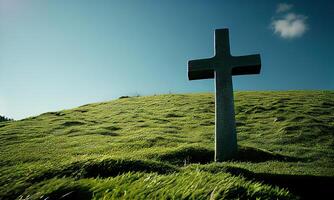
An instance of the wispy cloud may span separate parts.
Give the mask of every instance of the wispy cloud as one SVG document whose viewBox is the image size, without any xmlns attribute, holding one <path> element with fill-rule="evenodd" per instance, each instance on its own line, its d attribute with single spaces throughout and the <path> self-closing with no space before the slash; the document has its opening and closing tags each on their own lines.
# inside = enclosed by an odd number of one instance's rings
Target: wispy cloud
<svg viewBox="0 0 334 200">
<path fill-rule="evenodd" d="M 281 4 L 278 4 L 276 11 L 278 13 L 289 11 L 293 6 L 292 4 L 283 3 L 279 3 Z"/>
<path fill-rule="evenodd" d="M 302 15 L 291 12 L 292 6 L 294 5 L 290 4 L 280 3 L 282 4 L 278 4 L 276 11 L 277 15 L 279 15 L 273 18 L 271 23 L 271 27 L 275 34 L 277 34 L 281 37 L 285 39 L 290 39 L 300 37 L 306 32 L 309 28 L 306 22 L 307 18 L 307 16 Z"/>
</svg>

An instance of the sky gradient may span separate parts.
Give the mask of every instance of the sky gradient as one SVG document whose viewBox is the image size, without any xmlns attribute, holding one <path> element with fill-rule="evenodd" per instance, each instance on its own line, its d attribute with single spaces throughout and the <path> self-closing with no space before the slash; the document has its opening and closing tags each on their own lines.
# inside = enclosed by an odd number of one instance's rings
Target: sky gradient
<svg viewBox="0 0 334 200">
<path fill-rule="evenodd" d="M 155 1 L 151 0 L 133 1 L 122 0 L 116 1 L 100 0 L 96 1 L 82 0 L 0 0 L 0 115 L 20 119 L 46 112 L 75 107 L 84 104 L 114 99 L 123 95 L 148 95 L 170 93 L 211 92 L 215 89 L 213 80 L 187 81 L 187 60 L 211 57 L 214 51 L 213 40 L 214 28 L 229 28 L 231 51 L 234 56 L 261 53 L 262 70 L 260 75 L 233 76 L 234 90 L 334 90 L 334 61 L 333 57 L 334 33 L 334 15 L 332 11 L 334 4 L 330 1 L 251 1 L 206 1 L 202 0 L 186 1 Z"/>
</svg>

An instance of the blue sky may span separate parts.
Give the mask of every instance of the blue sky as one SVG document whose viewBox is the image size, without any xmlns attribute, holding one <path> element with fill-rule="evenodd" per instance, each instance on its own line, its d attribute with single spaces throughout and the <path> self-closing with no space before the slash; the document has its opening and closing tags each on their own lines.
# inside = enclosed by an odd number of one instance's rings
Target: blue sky
<svg viewBox="0 0 334 200">
<path fill-rule="evenodd" d="M 0 114 L 17 119 L 35 115 L 45 112 L 70 108 L 88 103 L 110 100 L 123 95 L 147 95 L 169 93 L 211 92 L 215 89 L 213 80 L 187 81 L 187 60 L 213 56 L 213 39 L 214 28 L 230 28 L 231 55 L 243 55 L 261 53 L 262 70 L 260 75 L 235 76 L 233 82 L 235 90 L 269 90 L 334 89 L 334 61 L 333 57 L 334 33 L 334 14 L 332 10 L 334 5 L 331 1 L 235 1 L 209 1 L 199 0 L 189 1 L 119 0 L 115 1 L 99 0 L 95 1 L 83 0 L 0 0 Z"/>
</svg>

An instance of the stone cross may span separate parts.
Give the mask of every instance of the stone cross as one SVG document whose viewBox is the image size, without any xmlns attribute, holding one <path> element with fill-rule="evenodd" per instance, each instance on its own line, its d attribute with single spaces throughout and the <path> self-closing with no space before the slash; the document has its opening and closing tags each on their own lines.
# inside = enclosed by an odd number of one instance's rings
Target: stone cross
<svg viewBox="0 0 334 200">
<path fill-rule="evenodd" d="M 215 32 L 215 55 L 211 58 L 188 61 L 188 76 L 189 80 L 216 78 L 215 79 L 216 92 L 215 97 L 215 161 L 219 162 L 234 158 L 237 153 L 237 141 L 235 120 L 234 105 L 232 81 L 232 75 L 259 74 L 261 67 L 261 60 L 259 54 L 243 56 L 231 56 L 230 51 L 229 38 L 228 29 L 217 29 Z"/>
</svg>

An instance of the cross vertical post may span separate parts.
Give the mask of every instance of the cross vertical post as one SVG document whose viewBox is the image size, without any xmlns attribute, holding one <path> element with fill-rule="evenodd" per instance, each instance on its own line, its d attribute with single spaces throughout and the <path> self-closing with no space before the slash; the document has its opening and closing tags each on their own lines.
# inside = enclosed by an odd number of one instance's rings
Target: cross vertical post
<svg viewBox="0 0 334 200">
<path fill-rule="evenodd" d="M 222 70 L 215 70 L 215 91 L 216 89 L 215 98 L 215 157 L 215 162 L 220 162 L 225 160 L 232 159 L 236 155 L 237 151 L 237 144 L 236 131 L 234 111 L 234 104 L 232 82 L 232 77 L 230 73 L 227 73 Z"/>
</svg>

